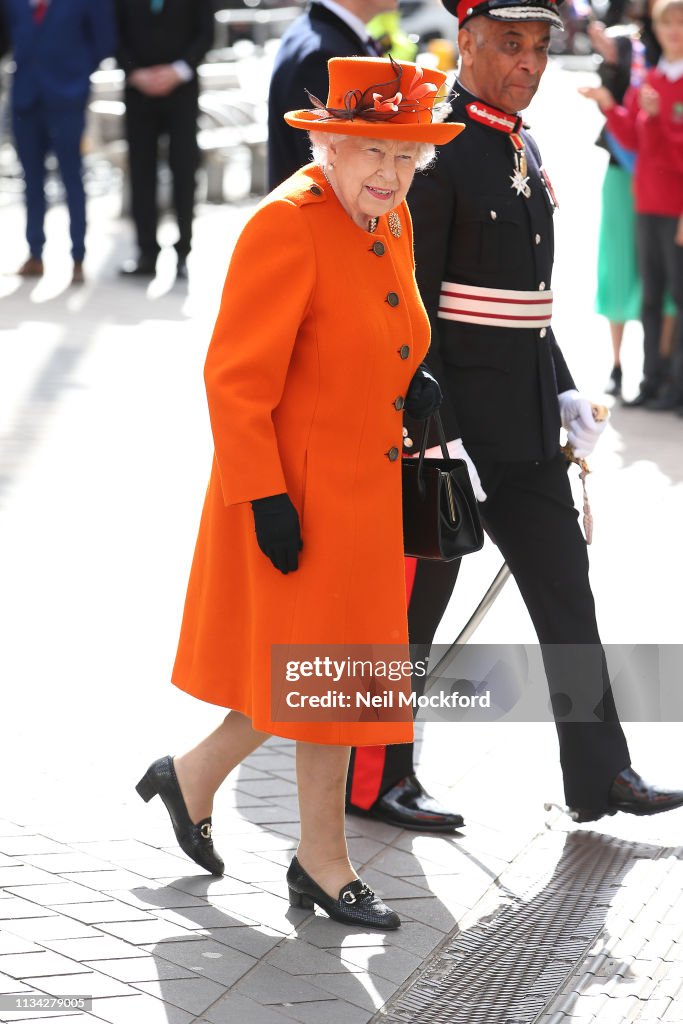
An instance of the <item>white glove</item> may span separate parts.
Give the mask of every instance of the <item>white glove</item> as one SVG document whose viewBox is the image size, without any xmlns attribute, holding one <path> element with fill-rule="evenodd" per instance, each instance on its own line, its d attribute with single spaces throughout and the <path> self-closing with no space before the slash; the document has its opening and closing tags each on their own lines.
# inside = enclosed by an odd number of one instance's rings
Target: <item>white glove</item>
<svg viewBox="0 0 683 1024">
<path fill-rule="evenodd" d="M 577 458 L 586 458 L 592 453 L 598 440 L 606 425 L 606 420 L 596 421 L 593 415 L 591 402 L 574 390 L 569 390 L 558 395 L 558 399 L 562 426 L 567 430 L 567 439 Z"/>
<path fill-rule="evenodd" d="M 477 470 L 466 450 L 461 439 L 457 439 L 447 443 L 447 449 L 450 458 L 463 460 L 466 464 L 468 471 L 474 494 L 478 502 L 482 502 L 487 499 L 487 495 L 483 490 Z M 425 453 L 425 458 L 441 458 L 443 454 L 440 445 L 427 449 Z"/>
</svg>

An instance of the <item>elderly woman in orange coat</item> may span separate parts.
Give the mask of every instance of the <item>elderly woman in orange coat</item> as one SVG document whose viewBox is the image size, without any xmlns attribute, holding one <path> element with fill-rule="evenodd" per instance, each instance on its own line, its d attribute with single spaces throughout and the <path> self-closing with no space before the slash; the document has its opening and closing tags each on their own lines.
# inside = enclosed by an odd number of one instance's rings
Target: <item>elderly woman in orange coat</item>
<svg viewBox="0 0 683 1024">
<path fill-rule="evenodd" d="M 225 868 L 211 841 L 212 796 L 231 770 L 272 734 L 296 739 L 301 839 L 287 876 L 292 905 L 323 907 L 332 918 L 382 928 L 397 928 L 400 919 L 359 880 L 349 861 L 344 832 L 344 791 L 350 745 L 404 742 L 412 739 L 412 713 L 373 721 L 281 721 L 271 702 L 271 653 L 274 645 L 348 645 L 407 644 L 401 501 L 402 408 L 423 419 L 440 404 L 439 385 L 420 365 L 429 345 L 429 325 L 414 281 L 411 220 L 404 200 L 416 169 L 433 158 L 434 145 L 450 141 L 463 126 L 433 122 L 433 99 L 446 78 L 442 73 L 375 57 L 330 60 L 328 104 L 311 97 L 314 108 L 285 115 L 290 126 L 311 132 L 315 160 L 268 195 L 247 223 L 234 249 L 205 369 L 215 455 L 190 576 L 173 682 L 195 697 L 232 710 L 216 731 L 183 756 L 155 761 L 137 787 L 145 801 L 158 793 L 169 811 L 180 847 L 198 864 L 217 875 Z"/>
</svg>

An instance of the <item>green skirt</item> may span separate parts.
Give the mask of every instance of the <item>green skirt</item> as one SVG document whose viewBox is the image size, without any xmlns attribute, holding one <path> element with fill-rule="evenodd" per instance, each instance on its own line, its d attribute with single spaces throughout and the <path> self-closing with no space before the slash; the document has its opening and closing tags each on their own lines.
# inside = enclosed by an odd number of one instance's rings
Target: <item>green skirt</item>
<svg viewBox="0 0 683 1024">
<path fill-rule="evenodd" d="M 609 164 L 606 171 L 602 191 L 602 211 L 599 235 L 596 308 L 596 312 L 615 322 L 623 322 L 640 319 L 641 291 L 637 265 L 636 237 L 631 174 L 619 166 Z"/>
</svg>

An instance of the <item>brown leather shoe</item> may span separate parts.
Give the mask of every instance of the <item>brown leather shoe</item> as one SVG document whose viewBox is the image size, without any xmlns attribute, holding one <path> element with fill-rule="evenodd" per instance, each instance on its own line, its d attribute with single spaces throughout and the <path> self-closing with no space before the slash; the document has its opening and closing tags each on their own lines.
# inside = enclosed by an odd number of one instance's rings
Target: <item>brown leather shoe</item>
<svg viewBox="0 0 683 1024">
<path fill-rule="evenodd" d="M 83 284 L 85 280 L 84 275 L 83 265 L 82 261 L 75 261 L 74 263 L 71 284 L 76 285 Z"/>
<path fill-rule="evenodd" d="M 44 270 L 44 265 L 42 259 L 31 257 L 29 257 L 17 272 L 18 276 L 29 278 L 37 278 L 43 276 Z"/>
</svg>

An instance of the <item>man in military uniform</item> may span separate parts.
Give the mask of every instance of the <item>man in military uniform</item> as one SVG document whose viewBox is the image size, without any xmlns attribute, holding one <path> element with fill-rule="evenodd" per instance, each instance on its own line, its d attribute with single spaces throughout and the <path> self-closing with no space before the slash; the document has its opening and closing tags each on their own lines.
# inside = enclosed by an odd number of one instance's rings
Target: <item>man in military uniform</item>
<svg viewBox="0 0 683 1024">
<path fill-rule="evenodd" d="M 453 91 L 451 120 L 467 123 L 457 146 L 443 148 L 432 170 L 416 177 L 408 199 L 414 221 L 417 280 L 433 328 L 429 362 L 445 393 L 442 411 L 452 456 L 466 459 L 484 524 L 500 549 L 517 582 L 540 641 L 557 721 L 566 800 L 578 820 L 589 821 L 618 810 L 649 815 L 683 805 L 683 792 L 654 789 L 631 769 L 628 749 L 615 708 L 589 584 L 586 545 L 579 528 L 559 438 L 562 424 L 578 457 L 589 456 L 604 424 L 594 422 L 591 403 L 577 391 L 551 327 L 554 193 L 536 145 L 519 115 L 535 95 L 547 62 L 550 28 L 563 26 L 553 0 L 486 0 L 473 6 L 470 0 L 443 0 L 459 21 L 460 75 Z M 420 587 L 412 592 L 409 615 L 411 644 L 430 644 L 455 584 L 459 562 L 420 562 Z M 566 720 L 567 696 L 584 708 Z"/>
</svg>

